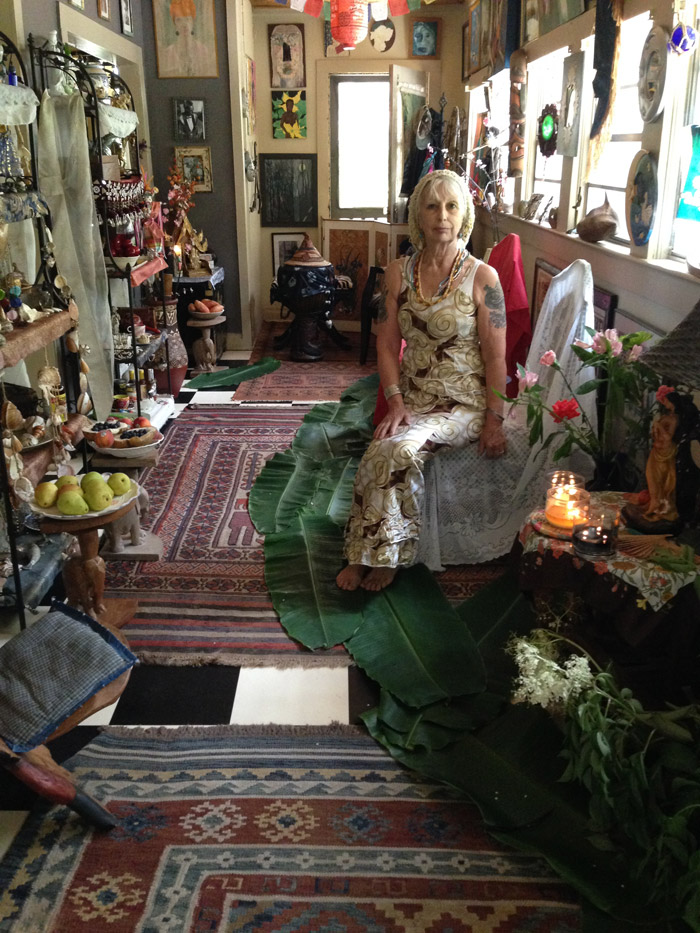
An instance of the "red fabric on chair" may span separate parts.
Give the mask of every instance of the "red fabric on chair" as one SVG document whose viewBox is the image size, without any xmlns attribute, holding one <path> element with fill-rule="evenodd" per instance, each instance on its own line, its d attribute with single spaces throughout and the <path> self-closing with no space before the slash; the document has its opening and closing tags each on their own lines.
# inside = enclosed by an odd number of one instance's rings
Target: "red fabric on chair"
<svg viewBox="0 0 700 933">
<path fill-rule="evenodd" d="M 506 393 L 511 399 L 518 394 L 517 363 L 524 364 L 531 341 L 532 333 L 528 298 L 524 278 L 520 239 L 518 235 L 510 233 L 494 247 L 487 263 L 497 271 L 504 292 L 506 311 L 506 354 L 507 374 L 510 380 L 506 387 Z"/>
</svg>

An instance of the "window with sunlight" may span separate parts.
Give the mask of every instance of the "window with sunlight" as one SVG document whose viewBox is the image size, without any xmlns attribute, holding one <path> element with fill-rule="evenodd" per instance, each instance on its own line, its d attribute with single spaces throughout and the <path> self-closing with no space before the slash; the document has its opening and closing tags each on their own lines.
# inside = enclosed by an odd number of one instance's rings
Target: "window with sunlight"
<svg viewBox="0 0 700 933">
<path fill-rule="evenodd" d="M 351 218 L 366 219 L 386 216 L 388 203 L 390 85 L 388 75 L 339 75 L 331 77 L 331 139 L 332 149 L 331 204 L 332 216 L 337 219 Z"/>
<path fill-rule="evenodd" d="M 560 201 L 563 157 L 557 153 L 546 158 L 542 154 L 537 143 L 537 119 L 546 105 L 555 104 L 559 109 L 561 93 L 563 72 L 563 63 L 568 51 L 563 48 L 532 62 L 528 67 L 533 76 L 531 83 L 537 90 L 528 100 L 528 113 L 534 115 L 531 124 L 533 133 L 530 143 L 535 153 L 532 193 L 544 195 L 537 212 L 548 213 L 549 209 L 557 208 Z"/>
</svg>

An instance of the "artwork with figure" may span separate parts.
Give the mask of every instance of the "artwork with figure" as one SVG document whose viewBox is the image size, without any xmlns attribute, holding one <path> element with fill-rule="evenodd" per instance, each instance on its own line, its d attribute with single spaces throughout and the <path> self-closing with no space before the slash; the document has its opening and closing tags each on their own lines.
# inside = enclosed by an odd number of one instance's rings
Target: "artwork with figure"
<svg viewBox="0 0 700 933">
<path fill-rule="evenodd" d="M 270 87 L 275 88 L 285 88 L 294 89 L 305 87 L 304 26 L 295 24 L 277 25 L 269 24 L 268 29 L 270 52 Z"/>
<path fill-rule="evenodd" d="M 185 181 L 194 183 L 194 191 L 201 192 L 211 192 L 212 187 L 211 152 L 210 147 L 175 147 L 175 161 Z"/>
<path fill-rule="evenodd" d="M 429 58 L 437 58 L 439 54 L 441 19 L 415 19 L 412 24 L 412 31 L 410 57 Z"/>
<path fill-rule="evenodd" d="M 174 105 L 175 137 L 178 141 L 189 141 L 200 142 L 205 139 L 204 106 L 204 101 L 187 98 L 173 98 Z"/>
<path fill-rule="evenodd" d="M 272 126 L 274 138 L 307 138 L 307 120 L 306 93 L 303 89 L 293 93 L 282 91 L 272 91 Z"/>
<path fill-rule="evenodd" d="M 132 5 L 131 0 L 120 0 L 120 18 L 121 30 L 123 34 L 129 36 L 133 35 L 133 26 Z"/>
<path fill-rule="evenodd" d="M 159 78 L 197 77 L 201 78 L 218 77 L 218 65 L 214 0 L 153 0 L 153 15 L 158 73 Z"/>
<path fill-rule="evenodd" d="M 373 22 L 370 28 L 369 33 L 370 43 L 375 51 L 382 53 L 391 49 L 394 44 L 396 36 L 395 26 L 391 20 L 388 19 L 377 22 Z"/>
<path fill-rule="evenodd" d="M 261 197 L 262 203 L 261 226 L 315 227 L 317 223 L 316 178 L 316 154 L 295 155 L 259 154 Z"/>
</svg>

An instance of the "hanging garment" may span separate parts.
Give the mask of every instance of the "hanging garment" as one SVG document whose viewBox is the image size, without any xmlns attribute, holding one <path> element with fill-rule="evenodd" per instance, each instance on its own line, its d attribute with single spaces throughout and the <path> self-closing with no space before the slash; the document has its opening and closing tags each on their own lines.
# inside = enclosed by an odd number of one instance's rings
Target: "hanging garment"
<svg viewBox="0 0 700 933">
<path fill-rule="evenodd" d="M 498 272 L 505 299 L 507 327 L 506 340 L 506 364 L 509 381 L 506 388 L 506 393 L 511 399 L 518 395 L 517 364 L 525 363 L 532 336 L 528 297 L 525 285 L 520 240 L 518 235 L 512 233 L 505 236 L 492 250 L 487 262 Z"/>
<path fill-rule="evenodd" d="M 51 212 L 56 266 L 70 286 L 80 313 L 79 327 L 81 342 L 89 346 L 90 386 L 97 418 L 103 420 L 111 410 L 113 398 L 113 343 L 108 296 L 108 286 L 98 220 L 92 193 L 92 182 L 83 101 L 79 92 L 66 96 L 53 96 L 45 91 L 39 115 L 39 187 L 47 201 Z"/>
</svg>

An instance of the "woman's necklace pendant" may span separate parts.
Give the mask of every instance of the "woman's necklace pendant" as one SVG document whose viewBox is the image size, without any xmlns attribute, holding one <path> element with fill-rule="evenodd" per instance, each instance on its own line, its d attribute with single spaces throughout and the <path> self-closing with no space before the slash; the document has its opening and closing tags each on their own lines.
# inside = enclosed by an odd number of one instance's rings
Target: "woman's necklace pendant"
<svg viewBox="0 0 700 933">
<path fill-rule="evenodd" d="M 414 267 L 414 288 L 416 295 L 420 302 L 427 306 L 429 306 L 446 297 L 453 291 L 455 281 L 461 272 L 468 255 L 467 249 L 458 250 L 452 265 L 449 276 L 439 284 L 436 294 L 430 299 L 425 298 L 422 292 L 420 278 L 420 267 L 423 256 L 419 255 Z"/>
</svg>

